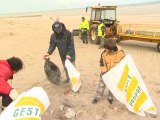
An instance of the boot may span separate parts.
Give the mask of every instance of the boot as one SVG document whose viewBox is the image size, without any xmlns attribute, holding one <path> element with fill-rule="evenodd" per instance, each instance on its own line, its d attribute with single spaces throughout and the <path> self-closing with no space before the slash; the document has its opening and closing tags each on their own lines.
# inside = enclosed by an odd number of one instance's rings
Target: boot
<svg viewBox="0 0 160 120">
<path fill-rule="evenodd" d="M 92 103 L 95 104 L 101 99 L 101 95 L 97 95 L 93 98 Z"/>
<path fill-rule="evenodd" d="M 108 98 L 109 103 L 112 104 L 113 104 L 113 98 L 114 97 L 110 96 Z"/>
<path fill-rule="evenodd" d="M 110 90 L 109 89 L 108 95 L 109 93 L 108 98 L 108 100 L 110 104 L 113 104 L 113 99 L 114 97 Z"/>
<path fill-rule="evenodd" d="M 95 104 L 99 101 L 98 100 L 94 98 L 92 101 L 93 104 Z"/>
</svg>

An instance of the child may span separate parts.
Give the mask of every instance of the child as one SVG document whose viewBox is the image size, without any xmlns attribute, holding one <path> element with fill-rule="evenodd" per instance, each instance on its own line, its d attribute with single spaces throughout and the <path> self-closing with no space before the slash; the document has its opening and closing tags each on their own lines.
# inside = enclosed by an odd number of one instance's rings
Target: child
<svg viewBox="0 0 160 120">
<path fill-rule="evenodd" d="M 0 60 L 0 96 L 2 96 L 2 105 L 1 109 L 0 107 L 1 111 L 6 107 L 17 97 L 18 97 L 18 92 L 10 86 L 11 85 L 7 82 L 9 79 L 13 79 L 13 74 L 17 73 L 17 72 L 23 68 L 23 64 L 22 60 L 16 57 L 12 57 L 6 60 Z"/>
<path fill-rule="evenodd" d="M 111 39 L 107 39 L 104 43 L 104 48 L 106 49 L 102 52 L 100 60 L 100 67 L 101 71 L 99 84 L 97 90 L 96 94 L 97 92 L 97 94 L 92 101 L 93 104 L 97 103 L 101 98 L 105 89 L 106 86 L 102 79 L 102 75 L 107 72 L 115 66 L 122 60 L 125 55 L 123 51 L 122 50 L 118 50 L 118 47 L 116 45 L 116 41 Z M 113 101 L 113 95 L 109 90 L 109 93 L 108 100 L 111 105 Z"/>
</svg>

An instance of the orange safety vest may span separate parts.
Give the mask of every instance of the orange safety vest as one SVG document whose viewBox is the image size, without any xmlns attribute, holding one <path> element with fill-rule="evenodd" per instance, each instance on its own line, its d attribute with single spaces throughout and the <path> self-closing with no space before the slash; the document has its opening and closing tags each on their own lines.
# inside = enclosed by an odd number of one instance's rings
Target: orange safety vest
<svg viewBox="0 0 160 120">
<path fill-rule="evenodd" d="M 100 64 L 101 72 L 103 73 L 108 71 L 115 66 L 123 59 L 125 55 L 123 51 L 121 50 L 119 50 L 119 51 L 111 53 L 110 53 L 107 51 L 102 52 L 101 57 Z"/>
</svg>

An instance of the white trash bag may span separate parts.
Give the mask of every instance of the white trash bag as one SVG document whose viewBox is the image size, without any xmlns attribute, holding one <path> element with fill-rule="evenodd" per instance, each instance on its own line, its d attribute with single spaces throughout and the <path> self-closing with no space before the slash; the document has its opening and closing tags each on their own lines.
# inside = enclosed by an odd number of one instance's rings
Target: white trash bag
<svg viewBox="0 0 160 120">
<path fill-rule="evenodd" d="M 17 99 L 12 102 L 0 115 L 0 120 L 41 120 L 41 116 L 48 108 L 50 104 L 49 99 L 46 93 L 43 89 L 44 88 L 39 87 L 35 87 L 25 92 L 20 94 Z"/>
<path fill-rule="evenodd" d="M 72 90 L 75 92 L 77 92 L 79 89 L 81 85 L 80 74 L 72 63 L 68 60 L 65 61 L 65 66 L 67 69 L 69 76 L 72 87 Z"/>
</svg>

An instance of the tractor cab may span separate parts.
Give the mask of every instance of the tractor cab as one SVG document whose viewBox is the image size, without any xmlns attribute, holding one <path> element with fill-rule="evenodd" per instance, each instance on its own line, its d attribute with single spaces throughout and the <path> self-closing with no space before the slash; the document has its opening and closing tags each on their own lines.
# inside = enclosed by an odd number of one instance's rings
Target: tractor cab
<svg viewBox="0 0 160 120">
<path fill-rule="evenodd" d="M 116 8 L 118 7 L 114 6 L 97 6 L 95 7 L 91 7 L 91 12 L 90 23 L 89 21 L 90 27 L 89 36 L 91 43 L 98 44 L 99 42 L 97 38 L 97 30 L 98 28 L 99 20 L 103 20 L 104 23 L 106 28 L 106 34 L 105 32 L 106 37 L 113 36 L 116 34 Z M 86 13 L 88 9 L 89 8 L 86 8 Z"/>
<path fill-rule="evenodd" d="M 105 23 L 108 27 L 109 26 L 112 24 L 113 24 L 113 23 L 116 19 L 116 6 L 99 6 L 95 7 L 91 7 L 92 11 L 91 9 L 90 25 L 91 27 L 94 23 L 98 23 L 100 19 L 105 21 Z"/>
</svg>

